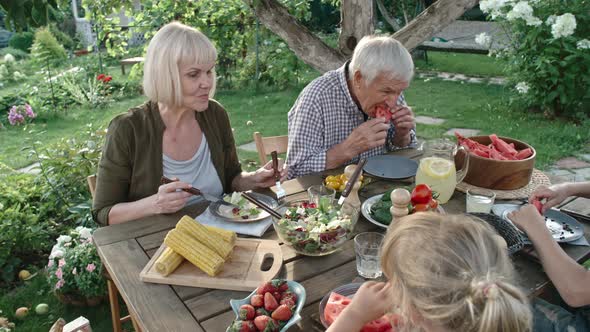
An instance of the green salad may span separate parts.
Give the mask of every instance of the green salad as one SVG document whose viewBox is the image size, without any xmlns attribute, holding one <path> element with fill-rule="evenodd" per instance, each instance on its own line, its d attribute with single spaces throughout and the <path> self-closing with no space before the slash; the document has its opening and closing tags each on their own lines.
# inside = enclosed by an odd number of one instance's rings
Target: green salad
<svg viewBox="0 0 590 332">
<path fill-rule="evenodd" d="M 390 212 L 390 207 L 391 209 L 392 204 L 390 196 L 393 189 L 384 193 L 380 200 L 371 206 L 370 212 L 370 216 L 375 220 L 382 224 L 389 225 L 392 220 L 392 216 Z"/>
<path fill-rule="evenodd" d="M 282 239 L 292 245 L 296 251 L 309 255 L 320 255 L 332 252 L 347 240 L 348 236 L 352 231 L 354 227 L 353 221 L 350 216 L 342 212 L 342 210 L 334 207 L 329 200 L 323 201 L 321 199 L 318 207 L 315 203 L 310 203 L 306 201 L 300 202 L 287 208 L 283 216 L 276 224 L 277 231 Z"/>
<path fill-rule="evenodd" d="M 261 209 L 258 208 L 253 204 L 243 198 L 240 192 L 234 192 L 230 195 L 223 196 L 223 200 L 237 206 L 231 209 L 231 215 L 236 218 L 248 219 L 254 217 L 255 217 L 261 213 Z"/>
</svg>

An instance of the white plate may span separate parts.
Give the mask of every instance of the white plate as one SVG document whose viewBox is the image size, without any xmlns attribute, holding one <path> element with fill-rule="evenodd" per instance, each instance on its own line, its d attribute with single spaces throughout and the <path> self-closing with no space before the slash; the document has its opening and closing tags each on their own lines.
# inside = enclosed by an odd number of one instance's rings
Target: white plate
<svg viewBox="0 0 590 332">
<path fill-rule="evenodd" d="M 249 217 L 248 219 L 244 219 L 238 216 L 236 217 L 230 217 L 231 213 L 232 207 L 227 205 L 224 205 L 218 202 L 214 202 L 209 205 L 210 212 L 215 216 L 223 219 L 229 221 L 243 223 L 247 223 L 261 220 L 266 218 L 270 216 L 269 213 L 259 208 L 260 212 L 258 215 Z M 274 199 L 269 196 L 257 193 L 251 192 L 249 194 L 254 197 L 273 208 L 277 208 L 277 203 Z"/>
<path fill-rule="evenodd" d="M 362 203 L 361 208 L 361 212 L 364 217 L 369 221 L 374 224 L 385 229 L 387 229 L 389 225 L 383 224 L 376 220 L 371 217 L 371 207 L 379 201 L 383 195 L 384 194 L 380 194 L 369 198 Z M 438 213 L 444 214 L 445 212 L 442 206 L 438 205 L 437 210 Z"/>
</svg>

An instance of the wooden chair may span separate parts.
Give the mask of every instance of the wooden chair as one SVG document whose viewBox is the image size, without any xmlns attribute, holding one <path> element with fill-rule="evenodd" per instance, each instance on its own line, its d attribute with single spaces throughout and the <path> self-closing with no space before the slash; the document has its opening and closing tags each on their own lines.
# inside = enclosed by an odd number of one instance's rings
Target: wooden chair
<svg viewBox="0 0 590 332">
<path fill-rule="evenodd" d="M 132 324 L 136 332 L 141 332 L 141 330 L 137 324 L 135 319 L 130 314 L 122 318 L 120 313 L 119 298 L 119 293 L 117 288 L 109 274 L 107 270 L 103 267 L 103 273 L 107 281 L 108 295 L 110 304 L 113 328 L 113 332 L 123 332 L 122 324 L 127 321 L 131 320 Z M 92 198 L 95 196 L 97 176 L 96 175 L 92 175 L 87 177 L 87 181 Z"/>
<path fill-rule="evenodd" d="M 255 132 L 253 135 L 260 161 L 261 165 L 265 165 L 268 161 L 267 156 L 270 152 L 275 151 L 278 153 L 283 153 L 287 152 L 288 144 L 288 136 L 286 135 L 281 136 L 263 137 L 259 132 Z"/>
</svg>

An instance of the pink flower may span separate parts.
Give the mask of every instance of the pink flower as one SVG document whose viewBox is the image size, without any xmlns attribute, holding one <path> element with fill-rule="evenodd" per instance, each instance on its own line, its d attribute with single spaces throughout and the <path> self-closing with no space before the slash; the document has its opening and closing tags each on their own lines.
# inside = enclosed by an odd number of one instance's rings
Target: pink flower
<svg viewBox="0 0 590 332">
<path fill-rule="evenodd" d="M 8 117 L 9 123 L 12 125 L 19 125 L 23 123 L 24 123 L 25 119 L 23 115 L 19 113 L 18 109 L 16 106 L 12 106 L 9 112 Z"/>
<path fill-rule="evenodd" d="M 75 266 L 72 270 L 72 274 L 75 275 L 77 275 L 77 270 Z"/>
<path fill-rule="evenodd" d="M 65 283 L 66 282 L 62 279 L 60 279 L 56 284 L 55 288 L 58 289 L 60 289 Z"/>
<path fill-rule="evenodd" d="M 25 114 L 30 118 L 35 118 L 36 116 L 36 115 L 33 111 L 31 106 L 30 105 L 26 103 L 25 106 Z"/>
<path fill-rule="evenodd" d="M 60 268 L 64 266 L 66 264 L 65 259 L 64 260 L 63 258 L 59 260 L 58 263 L 58 267 L 60 267 Z"/>
<path fill-rule="evenodd" d="M 61 268 L 58 268 L 55 273 L 56 277 L 61 280 L 62 278 L 63 280 L 63 273 Z"/>
<path fill-rule="evenodd" d="M 91 263 L 87 265 L 86 270 L 89 272 L 93 272 L 96 268 L 95 264 L 93 263 Z"/>
<path fill-rule="evenodd" d="M 54 265 L 54 263 L 53 259 L 50 259 L 48 262 L 47 267 L 50 268 Z"/>
</svg>

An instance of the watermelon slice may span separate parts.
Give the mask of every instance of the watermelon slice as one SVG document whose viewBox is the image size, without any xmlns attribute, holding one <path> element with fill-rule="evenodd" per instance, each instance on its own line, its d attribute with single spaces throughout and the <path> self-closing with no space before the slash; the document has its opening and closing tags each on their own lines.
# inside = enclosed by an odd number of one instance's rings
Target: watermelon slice
<svg viewBox="0 0 590 332">
<path fill-rule="evenodd" d="M 324 310 L 324 316 L 327 323 L 331 325 L 341 313 L 352 301 L 351 299 L 347 297 L 334 292 L 332 292 L 328 300 Z M 397 326 L 399 320 L 396 315 L 391 314 L 389 315 L 385 315 L 364 325 L 360 331 L 361 332 L 395 332 L 395 331 L 391 323 L 392 322 Z"/>
<path fill-rule="evenodd" d="M 379 118 L 383 118 L 387 120 L 388 122 L 391 120 L 392 116 L 392 114 L 390 110 L 389 109 L 382 106 L 377 106 L 375 109 L 375 117 Z"/>
</svg>

